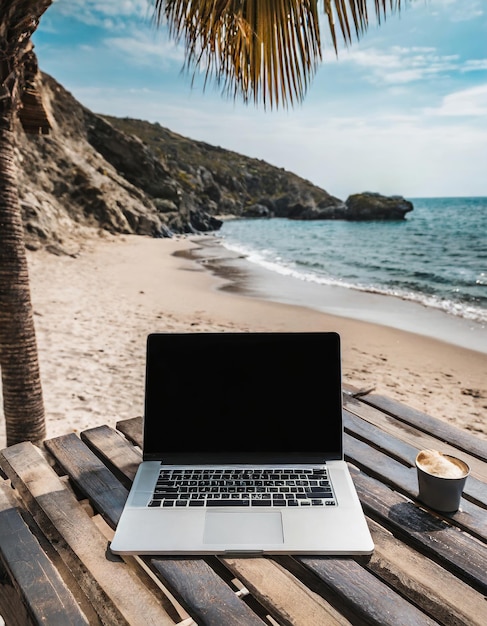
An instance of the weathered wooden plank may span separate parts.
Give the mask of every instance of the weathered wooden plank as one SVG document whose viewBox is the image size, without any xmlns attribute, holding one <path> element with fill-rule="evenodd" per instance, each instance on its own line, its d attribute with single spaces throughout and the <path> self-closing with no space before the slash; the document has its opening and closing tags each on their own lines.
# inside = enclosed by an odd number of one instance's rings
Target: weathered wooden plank
<svg viewBox="0 0 487 626">
<path fill-rule="evenodd" d="M 37 626 L 36 622 L 32 620 L 28 613 L 24 603 L 17 590 L 14 586 L 10 576 L 5 570 L 0 559 L 0 618 L 0 625 L 17 626 Z"/>
<path fill-rule="evenodd" d="M 415 467 L 415 459 L 419 449 L 383 431 L 375 425 L 360 418 L 344 409 L 343 414 L 345 432 L 352 435 L 356 438 L 361 439 L 378 449 L 383 451 L 393 458 L 398 460 L 408 467 Z M 465 487 L 464 496 L 473 501 L 487 509 L 487 483 L 481 481 L 473 476 L 469 476 Z"/>
<path fill-rule="evenodd" d="M 437 622 L 429 617 L 352 559 L 315 557 L 298 557 L 296 559 L 317 575 L 320 580 L 330 589 L 330 596 L 336 604 L 338 609 L 346 614 L 351 612 L 355 619 L 359 618 L 367 624 L 379 626 L 437 626 Z"/>
<path fill-rule="evenodd" d="M 161 558 L 151 559 L 151 564 L 159 573 L 170 591 L 179 598 L 180 602 L 193 617 L 196 622 L 210 626 L 262 626 L 265 622 L 255 613 L 217 576 L 212 568 L 201 558 Z"/>
<path fill-rule="evenodd" d="M 13 491 L 9 485 L 0 482 L 0 560 L 18 592 L 22 605 L 16 607 L 17 617 L 22 614 L 23 606 L 34 623 L 64 626 L 70 624 L 88 624 L 88 620 L 79 607 L 72 594 L 34 536 L 22 517 L 16 502 L 9 492 Z"/>
<path fill-rule="evenodd" d="M 350 621 L 343 616 L 319 595 L 313 592 L 305 585 L 283 567 L 269 559 L 261 558 L 234 558 L 226 557 L 221 560 L 281 625 L 290 626 L 295 624 L 312 625 L 326 624 L 328 626 L 345 626 L 350 625 Z"/>
<path fill-rule="evenodd" d="M 81 587 L 104 622 L 111 624 L 153 625 L 173 624 L 173 621 L 161 607 L 160 601 L 147 590 L 140 580 L 121 559 L 107 559 L 107 541 L 70 490 L 66 487 L 47 462 L 38 449 L 26 441 L 4 449 L 0 454 L 0 464 L 20 494 L 44 534 L 56 548 L 63 560 L 75 575 Z"/>
<path fill-rule="evenodd" d="M 445 626 L 484 626 L 486 614 L 485 597 L 436 563 L 400 541 L 373 520 L 367 519 L 375 545 L 375 550 L 366 564 L 367 567 L 388 584 Z"/>
<path fill-rule="evenodd" d="M 181 604 L 196 621 L 202 620 L 206 624 L 261 624 L 262 622 L 255 614 L 203 560 L 165 559 L 151 559 L 151 565 L 161 576 L 164 583 Z M 127 496 L 126 490 L 116 487 L 117 480 L 98 457 L 78 438 L 72 434 L 47 441 L 46 446 L 76 485 L 90 501 L 95 508 L 112 527 L 116 526 Z M 107 440 L 107 449 L 113 451 L 112 441 Z M 193 575 L 198 576 L 198 581 L 185 578 Z M 98 439 L 99 447 L 103 449 L 102 441 Z M 219 598 L 218 603 L 213 602 L 215 597 Z M 123 458 L 118 454 L 118 461 Z"/>
<path fill-rule="evenodd" d="M 143 445 L 143 418 L 140 416 L 136 416 L 138 417 L 131 418 L 117 422 L 116 427 L 119 431 L 123 433 L 127 439 L 142 449 Z"/>
<path fill-rule="evenodd" d="M 96 455 L 103 463 L 128 490 L 132 483 L 139 465 L 142 460 L 142 456 L 140 450 L 132 445 L 115 430 L 104 425 L 81 432 L 81 439 Z"/>
<path fill-rule="evenodd" d="M 438 517 L 432 515 L 375 479 L 351 468 L 354 483 L 365 513 L 409 544 L 438 561 L 445 568 L 483 593 L 487 593 L 487 545 L 474 538 Z"/>
<path fill-rule="evenodd" d="M 344 438 L 345 458 L 356 466 L 364 470 L 370 476 L 377 478 L 383 483 L 390 486 L 414 499 L 418 497 L 417 473 L 415 468 L 406 466 L 392 459 L 382 452 L 357 439 L 345 433 Z M 469 532 L 482 540 L 487 542 L 487 513 L 484 509 L 462 497 L 460 509 L 453 514 L 446 516 L 451 523 Z"/>
<path fill-rule="evenodd" d="M 384 431 L 375 425 L 361 418 L 347 410 L 343 408 L 343 420 L 345 432 L 347 432 L 358 438 L 363 440 L 382 450 L 387 451 L 388 455 L 409 466 L 414 465 L 414 460 L 419 449 L 411 445 Z"/>
<path fill-rule="evenodd" d="M 118 522 L 128 495 L 128 489 L 121 484 L 113 474 L 85 444 L 74 433 L 51 439 L 44 442 L 45 446 L 74 483 L 90 501 L 92 505 L 114 529 Z"/>
<path fill-rule="evenodd" d="M 374 407 L 349 396 L 344 405 L 347 410 L 360 418 L 377 426 L 385 432 L 390 434 L 398 439 L 408 443 L 418 449 L 439 449 L 443 452 L 454 456 L 458 456 L 468 463 L 471 469 L 471 475 L 479 479 L 485 483 L 487 480 L 487 463 L 463 450 L 459 452 L 459 449 L 448 443 L 443 442 L 437 438 L 424 432 L 409 424 L 383 412 Z"/>
<path fill-rule="evenodd" d="M 412 498 L 416 498 L 418 494 L 418 490 L 416 470 L 397 461 L 381 451 L 345 433 L 344 436 L 344 443 L 345 459 L 357 467 L 361 468 L 368 474 L 377 478 L 383 483 L 403 492 Z"/>
<path fill-rule="evenodd" d="M 384 396 L 376 394 L 368 394 L 360 397 L 360 401 L 379 409 L 383 412 L 398 419 L 428 434 L 432 435 L 438 439 L 448 443 L 458 449 L 477 457 L 487 463 L 487 442 L 467 432 L 452 425 L 447 422 L 431 416 Z"/>
</svg>

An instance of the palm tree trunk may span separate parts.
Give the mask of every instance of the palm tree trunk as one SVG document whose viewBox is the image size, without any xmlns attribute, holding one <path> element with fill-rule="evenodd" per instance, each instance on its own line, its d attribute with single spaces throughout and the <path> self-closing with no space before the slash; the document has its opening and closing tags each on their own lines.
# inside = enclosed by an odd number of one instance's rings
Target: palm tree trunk
<svg viewBox="0 0 487 626">
<path fill-rule="evenodd" d="M 27 261 L 21 212 L 15 176 L 14 145 L 14 107 L 7 104 L 5 100 L 0 108 L 0 360 L 7 439 L 7 446 L 27 439 L 38 444 L 45 438 L 45 430 L 44 409 L 38 361 L 37 346 L 30 293 Z"/>
<path fill-rule="evenodd" d="M 44 410 L 28 272 L 22 217 L 15 174 L 16 166 L 14 150 L 14 120 L 19 110 L 25 85 L 24 64 L 32 51 L 31 36 L 36 30 L 40 18 L 53 0 L 1 0 L 0 27 L 0 264 L 0 365 L 7 439 L 7 446 L 27 440 L 40 445 L 46 435 Z"/>
</svg>

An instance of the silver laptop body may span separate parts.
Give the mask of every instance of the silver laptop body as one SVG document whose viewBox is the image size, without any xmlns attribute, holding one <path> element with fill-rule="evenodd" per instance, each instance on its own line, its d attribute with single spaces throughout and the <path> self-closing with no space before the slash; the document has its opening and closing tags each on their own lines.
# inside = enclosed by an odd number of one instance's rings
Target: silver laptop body
<svg viewBox="0 0 487 626">
<path fill-rule="evenodd" d="M 111 550 L 118 554 L 328 554 L 370 554 L 375 548 L 343 454 L 343 436 L 341 394 L 340 337 L 334 333 L 159 333 L 148 335 L 147 344 L 143 460 L 139 467 L 111 545 Z"/>
</svg>

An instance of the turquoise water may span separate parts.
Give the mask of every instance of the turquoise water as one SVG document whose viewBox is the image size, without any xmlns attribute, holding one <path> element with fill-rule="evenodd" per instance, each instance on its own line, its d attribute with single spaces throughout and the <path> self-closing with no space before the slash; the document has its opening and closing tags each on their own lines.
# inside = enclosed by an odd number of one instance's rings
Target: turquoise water
<svg viewBox="0 0 487 626">
<path fill-rule="evenodd" d="M 338 285 L 357 290 L 390 295 L 444 311 L 449 314 L 487 324 L 487 198 L 439 198 L 411 199 L 415 209 L 402 221 L 349 222 L 345 221 L 298 221 L 282 219 L 261 219 L 231 220 L 224 223 L 220 233 L 226 247 L 246 256 L 248 260 L 280 274 L 292 276 L 303 281 L 332 285 Z"/>
</svg>

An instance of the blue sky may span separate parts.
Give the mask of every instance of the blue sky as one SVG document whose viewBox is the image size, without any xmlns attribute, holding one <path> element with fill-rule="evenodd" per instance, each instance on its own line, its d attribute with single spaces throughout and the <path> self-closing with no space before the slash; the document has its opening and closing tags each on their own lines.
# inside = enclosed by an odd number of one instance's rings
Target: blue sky
<svg viewBox="0 0 487 626">
<path fill-rule="evenodd" d="M 294 172 L 344 200 L 349 194 L 367 190 L 410 197 L 487 195 L 487 0 L 403 0 L 403 10 L 378 26 L 374 18 L 364 38 L 335 55 L 332 45 L 325 45 L 324 58 L 303 103 L 287 110 L 272 111 L 225 98 L 213 85 L 203 90 L 199 80 L 192 86 L 191 76 L 181 72 L 185 51 L 169 39 L 164 29 L 156 30 L 152 24 L 150 0 L 56 0 L 43 16 L 34 41 L 41 69 L 54 77 L 83 104 L 97 113 L 134 117 L 154 122 L 186 136 L 254 157 Z"/>
</svg>

